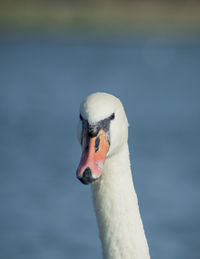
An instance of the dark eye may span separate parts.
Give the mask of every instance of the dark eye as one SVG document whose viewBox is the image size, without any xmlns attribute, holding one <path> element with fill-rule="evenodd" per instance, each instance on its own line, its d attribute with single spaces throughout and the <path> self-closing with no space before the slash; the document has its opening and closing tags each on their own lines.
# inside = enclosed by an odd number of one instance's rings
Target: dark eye
<svg viewBox="0 0 200 259">
<path fill-rule="evenodd" d="M 83 120 L 83 118 L 81 114 L 80 115 L 80 120 Z"/>
<path fill-rule="evenodd" d="M 110 117 L 110 121 L 111 120 L 115 119 L 115 113 L 112 113 Z"/>
</svg>

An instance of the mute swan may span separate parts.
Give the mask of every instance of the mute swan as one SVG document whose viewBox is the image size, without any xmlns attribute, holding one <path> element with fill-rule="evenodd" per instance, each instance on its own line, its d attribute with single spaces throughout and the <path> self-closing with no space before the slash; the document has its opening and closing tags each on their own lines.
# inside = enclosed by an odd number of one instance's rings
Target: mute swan
<svg viewBox="0 0 200 259">
<path fill-rule="evenodd" d="M 104 259 L 150 259 L 149 251 L 140 215 L 136 193 L 134 188 L 130 166 L 128 143 L 127 144 L 128 134 L 128 121 L 123 107 L 119 99 L 107 93 L 94 93 L 87 97 L 80 107 L 80 118 L 78 130 L 78 135 L 82 148 L 82 154 L 80 163 L 76 172 L 77 178 L 84 184 L 92 184 L 92 190 L 94 206 L 98 224 Z"/>
</svg>

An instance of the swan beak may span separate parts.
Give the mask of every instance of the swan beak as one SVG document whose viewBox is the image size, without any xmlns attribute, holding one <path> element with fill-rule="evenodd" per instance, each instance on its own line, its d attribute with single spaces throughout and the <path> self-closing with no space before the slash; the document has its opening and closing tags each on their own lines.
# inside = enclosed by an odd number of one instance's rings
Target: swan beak
<svg viewBox="0 0 200 259">
<path fill-rule="evenodd" d="M 80 162 L 78 168 L 76 172 L 77 177 L 81 182 L 85 184 L 89 184 L 93 182 L 101 176 L 103 170 L 103 166 L 106 158 L 107 153 L 109 149 L 109 143 L 107 139 L 105 131 L 101 129 L 98 134 L 97 136 L 91 137 L 88 134 L 86 129 L 83 133 L 82 144 L 82 154 Z"/>
</svg>

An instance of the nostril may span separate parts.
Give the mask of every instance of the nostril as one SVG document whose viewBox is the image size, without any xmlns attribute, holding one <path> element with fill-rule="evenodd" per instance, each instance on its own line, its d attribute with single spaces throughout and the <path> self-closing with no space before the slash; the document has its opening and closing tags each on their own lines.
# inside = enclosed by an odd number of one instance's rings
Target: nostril
<svg viewBox="0 0 200 259">
<path fill-rule="evenodd" d="M 95 141 L 95 152 L 97 152 L 99 150 L 100 138 L 98 135 Z"/>
<path fill-rule="evenodd" d="M 93 178 L 92 175 L 91 169 L 88 167 L 84 170 L 82 177 L 78 179 L 84 184 L 89 184 L 96 180 L 96 179 Z"/>
</svg>

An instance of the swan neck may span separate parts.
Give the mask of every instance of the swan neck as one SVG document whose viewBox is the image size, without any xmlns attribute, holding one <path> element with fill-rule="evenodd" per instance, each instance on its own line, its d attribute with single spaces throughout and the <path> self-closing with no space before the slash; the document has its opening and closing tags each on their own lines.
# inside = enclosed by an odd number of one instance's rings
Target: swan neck
<svg viewBox="0 0 200 259">
<path fill-rule="evenodd" d="M 99 229 L 99 232 L 103 250 L 103 255 L 104 259 L 148 259 L 150 258 L 146 239 L 140 215 L 136 193 L 134 188 L 130 166 L 128 144 L 126 143 L 115 153 L 107 158 L 104 167 L 102 175 L 99 180 L 92 185 L 93 200 Z"/>
</svg>

